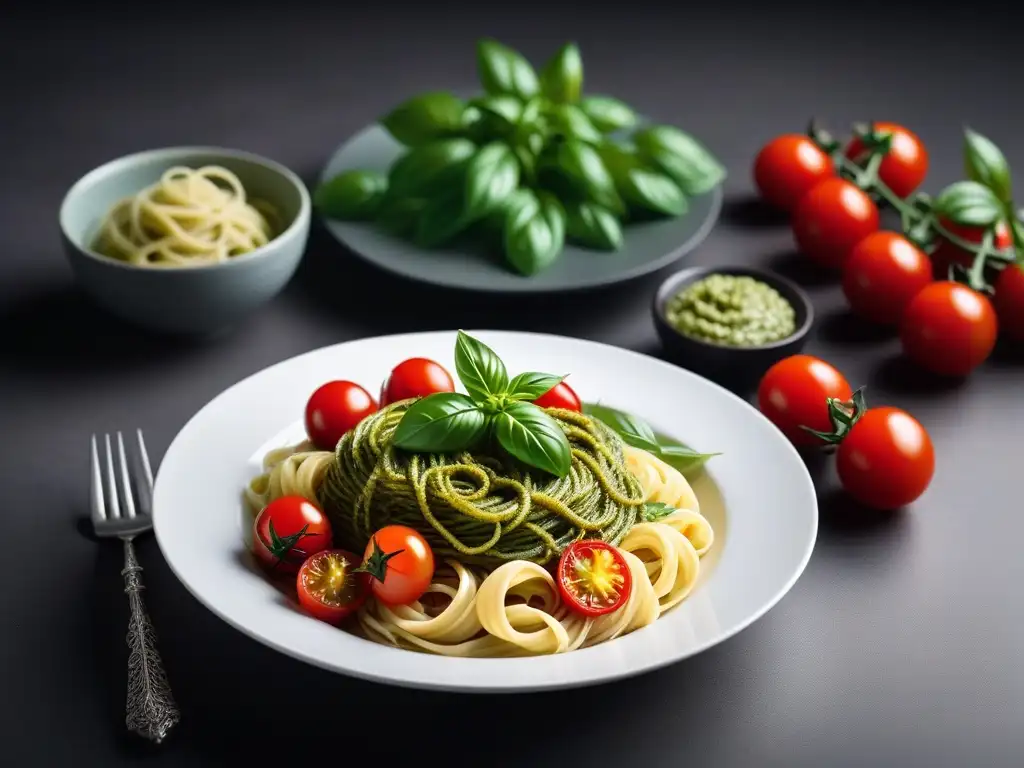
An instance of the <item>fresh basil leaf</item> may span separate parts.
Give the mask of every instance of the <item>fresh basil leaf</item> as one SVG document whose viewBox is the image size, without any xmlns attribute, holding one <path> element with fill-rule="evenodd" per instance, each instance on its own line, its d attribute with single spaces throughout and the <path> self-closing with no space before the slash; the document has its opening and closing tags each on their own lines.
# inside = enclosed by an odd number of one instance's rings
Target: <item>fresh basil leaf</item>
<svg viewBox="0 0 1024 768">
<path fill-rule="evenodd" d="M 596 144 L 602 141 L 603 136 L 586 115 L 577 105 L 555 103 L 546 105 L 544 113 L 552 133 L 568 138 L 574 138 L 591 143 Z"/>
<path fill-rule="evenodd" d="M 643 518 L 646 522 L 655 522 L 665 518 L 676 512 L 677 509 L 662 502 L 648 502 L 644 504 L 641 514 Z"/>
<path fill-rule="evenodd" d="M 457 335 L 455 351 L 455 363 L 457 375 L 472 399 L 480 402 L 490 397 L 505 394 L 509 384 L 508 375 L 504 364 L 497 354 L 482 342 L 460 330 Z"/>
<path fill-rule="evenodd" d="M 688 210 L 688 201 L 680 188 L 669 176 L 644 168 L 634 168 L 626 173 L 621 179 L 616 179 L 617 187 L 624 200 L 631 206 L 655 213 L 670 216 L 680 216 Z"/>
<path fill-rule="evenodd" d="M 333 219 L 350 220 L 368 220 L 374 217 L 388 189 L 387 179 L 382 173 L 359 170 L 351 170 L 335 176 L 318 186 L 314 193 L 314 203 L 323 215 Z"/>
<path fill-rule="evenodd" d="M 981 227 L 989 227 L 996 223 L 1004 214 L 999 200 L 991 189 L 976 181 L 959 181 L 950 185 L 939 195 L 934 204 L 935 213 L 957 225 Z"/>
<path fill-rule="evenodd" d="M 605 96 L 589 96 L 582 99 L 579 105 L 583 112 L 597 129 L 603 133 L 608 133 L 633 127 L 637 121 L 637 117 L 634 111 L 623 102 L 614 98 Z"/>
<path fill-rule="evenodd" d="M 459 189 L 455 188 L 428 201 L 417 219 L 414 242 L 422 248 L 434 248 L 448 243 L 471 223 L 467 218 L 463 199 Z"/>
<path fill-rule="evenodd" d="M 578 47 L 572 43 L 568 43 L 561 48 L 548 62 L 542 70 L 540 77 L 540 87 L 543 94 L 552 101 L 571 104 L 579 101 L 582 89 L 583 75 L 583 68 L 582 59 Z"/>
<path fill-rule="evenodd" d="M 400 198 L 386 195 L 377 213 L 376 220 L 377 225 L 385 231 L 400 237 L 405 237 L 413 232 L 422 213 L 427 206 L 427 199 L 407 197 Z"/>
<path fill-rule="evenodd" d="M 518 190 L 515 200 L 510 202 L 506 216 L 504 232 L 504 249 L 507 261 L 523 275 L 532 275 L 549 266 L 563 249 L 565 234 L 565 214 L 558 200 L 548 193 L 535 193 L 529 190 Z"/>
<path fill-rule="evenodd" d="M 1012 190 L 1009 166 L 1001 150 L 988 138 L 970 129 L 965 129 L 965 165 L 968 178 L 985 186 L 992 191 L 1001 202 L 1009 205 L 1012 201 Z"/>
<path fill-rule="evenodd" d="M 623 241 L 622 225 L 612 212 L 594 203 L 582 201 L 572 201 L 565 204 L 566 216 L 566 234 L 568 239 L 590 248 L 613 251 L 621 248 Z"/>
<path fill-rule="evenodd" d="M 507 396 L 513 400 L 533 401 L 545 394 L 559 384 L 566 377 L 536 372 L 528 372 L 517 375 L 512 379 L 507 388 Z"/>
<path fill-rule="evenodd" d="M 726 175 L 725 169 L 704 146 L 691 136 L 671 126 L 652 126 L 635 133 L 633 140 L 641 155 L 645 156 L 680 186 L 685 193 L 692 195 L 703 194 L 722 182 Z"/>
<path fill-rule="evenodd" d="M 511 148 L 503 142 L 493 142 L 478 150 L 468 162 L 465 172 L 464 213 L 469 222 L 480 219 L 501 203 L 516 190 L 519 183 L 519 163 Z"/>
<path fill-rule="evenodd" d="M 486 38 L 478 41 L 477 48 L 478 71 L 481 84 L 488 94 L 512 94 L 524 99 L 535 95 L 540 88 L 536 73 L 530 64 L 520 53 L 492 39 Z"/>
<path fill-rule="evenodd" d="M 557 422 L 542 409 L 532 404 L 516 401 L 508 404 L 495 417 L 495 434 L 500 445 L 509 453 L 524 463 L 563 478 L 569 471 L 571 464 L 571 449 L 567 438 Z"/>
<path fill-rule="evenodd" d="M 466 450 L 474 446 L 486 433 L 488 426 L 488 419 L 480 407 L 465 394 L 451 392 L 431 394 L 413 403 L 404 414 L 394 433 L 393 444 L 404 450 L 433 453 L 447 453 Z"/>
<path fill-rule="evenodd" d="M 516 96 L 509 94 L 490 94 L 485 96 L 474 99 L 469 102 L 470 105 L 498 118 L 508 125 L 509 129 L 519 123 L 524 107 L 523 101 Z"/>
<path fill-rule="evenodd" d="M 476 148 L 472 141 L 464 138 L 451 138 L 432 141 L 411 149 L 398 159 L 390 168 L 388 178 L 389 193 L 395 197 L 418 196 L 426 196 L 448 185 L 459 170 L 460 165 L 476 152 Z"/>
<path fill-rule="evenodd" d="M 430 92 L 412 98 L 401 104 L 381 119 L 381 123 L 398 142 L 410 147 L 420 145 L 435 139 L 458 134 L 463 129 L 464 102 L 449 92 Z"/>
<path fill-rule="evenodd" d="M 624 442 L 632 446 L 653 452 L 658 450 L 658 444 L 656 436 L 652 428 L 643 420 L 622 411 L 598 404 L 584 404 L 583 410 L 586 415 L 599 420 L 618 434 Z"/>
<path fill-rule="evenodd" d="M 513 150 L 520 168 L 520 178 L 525 181 L 531 180 L 536 178 L 537 168 L 537 160 L 535 156 L 528 146 L 520 145 L 516 145 Z"/>
<path fill-rule="evenodd" d="M 682 445 L 661 445 L 656 453 L 661 459 L 678 470 L 684 475 L 692 474 L 699 469 L 710 459 L 721 454 L 717 453 L 700 453 Z"/>
<path fill-rule="evenodd" d="M 617 212 L 624 213 L 624 205 L 616 189 L 615 183 L 597 151 L 592 146 L 578 139 L 568 139 L 560 144 L 555 150 L 554 164 L 558 171 L 566 176 L 579 196 Z"/>
</svg>

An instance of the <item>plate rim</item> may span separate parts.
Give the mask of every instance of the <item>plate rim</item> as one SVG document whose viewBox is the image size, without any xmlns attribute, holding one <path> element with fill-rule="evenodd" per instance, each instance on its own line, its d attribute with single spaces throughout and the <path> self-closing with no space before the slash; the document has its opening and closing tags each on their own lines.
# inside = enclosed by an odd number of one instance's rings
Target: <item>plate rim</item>
<svg viewBox="0 0 1024 768">
<path fill-rule="evenodd" d="M 271 364 L 244 377 L 215 395 L 190 417 L 180 429 L 162 456 L 155 480 L 153 494 L 153 531 L 162 555 L 174 576 L 204 608 L 245 636 L 290 657 L 332 673 L 376 683 L 412 689 L 481 694 L 494 693 L 522 693 L 590 687 L 646 674 L 683 661 L 729 640 L 762 618 L 786 596 L 805 571 L 816 545 L 820 521 L 820 514 L 813 480 L 799 452 L 780 435 L 780 442 L 798 467 L 812 504 L 810 523 L 799 560 L 783 584 L 759 608 L 744 619 L 721 631 L 713 638 L 644 663 L 638 667 L 612 668 L 574 680 L 559 679 L 521 684 L 513 680 L 476 684 L 452 677 L 441 681 L 408 680 L 389 675 L 350 667 L 342 669 L 336 664 L 271 639 L 221 611 L 184 577 L 167 550 L 166 543 L 161 533 L 164 516 L 157 512 L 165 461 L 173 452 L 193 424 L 234 390 L 271 370 L 357 342 L 371 344 L 382 339 L 411 340 L 423 337 L 453 335 L 455 330 L 433 330 L 379 335 L 344 341 L 310 350 Z M 647 354 L 604 342 L 556 334 L 527 331 L 471 329 L 470 334 L 491 337 L 527 337 L 537 342 L 547 339 L 565 340 L 603 349 L 609 349 L 651 362 L 661 369 L 700 381 L 739 403 L 754 418 L 770 423 L 753 405 L 724 387 L 693 372 Z M 504 660 L 492 659 L 462 659 L 472 663 Z M 434 661 L 446 658 L 422 654 L 415 654 Z M 506 660 L 521 661 L 532 657 Z M 403 653 L 415 652 L 395 649 Z"/>
<path fill-rule="evenodd" d="M 518 285 L 470 285 L 437 279 L 429 275 L 412 274 L 397 267 L 389 261 L 381 261 L 368 256 L 348 243 L 336 229 L 345 226 L 371 226 L 364 222 L 336 222 L 316 212 L 319 222 L 334 241 L 365 263 L 390 274 L 412 282 L 453 290 L 475 293 L 510 296 L 537 294 L 566 294 L 596 290 L 631 282 L 659 271 L 675 263 L 693 251 L 705 241 L 720 219 L 724 200 L 723 183 L 718 183 L 708 192 L 692 197 L 709 198 L 710 206 L 708 213 L 695 232 L 677 246 L 658 258 L 625 270 L 612 277 L 577 282 L 571 285 L 543 285 L 528 280 Z M 386 130 L 377 123 L 370 123 L 352 134 L 332 151 L 317 174 L 317 183 L 321 184 L 329 178 L 327 170 L 335 158 L 351 144 L 375 132 L 386 134 Z M 629 234 L 626 229 L 625 235 L 628 240 Z"/>
</svg>

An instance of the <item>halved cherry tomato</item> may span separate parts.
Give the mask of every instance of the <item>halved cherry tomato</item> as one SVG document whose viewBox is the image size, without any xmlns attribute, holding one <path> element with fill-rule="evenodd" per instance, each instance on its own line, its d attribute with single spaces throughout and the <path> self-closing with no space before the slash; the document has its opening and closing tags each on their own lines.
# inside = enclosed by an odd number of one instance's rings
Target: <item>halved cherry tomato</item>
<svg viewBox="0 0 1024 768">
<path fill-rule="evenodd" d="M 369 575 L 356 571 L 359 562 L 356 556 L 345 550 L 335 549 L 322 551 L 311 556 L 304 562 L 298 573 L 296 584 L 298 599 L 301 606 L 314 617 L 330 624 L 336 625 L 358 610 L 370 595 Z"/>
<path fill-rule="evenodd" d="M 941 280 L 948 279 L 950 267 L 955 263 L 968 268 L 973 265 L 974 255 L 940 236 L 939 243 L 932 253 L 931 258 L 937 278 Z M 982 227 L 974 227 L 956 224 L 944 219 L 940 219 L 941 226 L 951 234 L 968 243 L 977 245 L 982 242 L 986 229 Z M 998 251 L 1007 251 L 1012 245 L 1011 235 L 1005 221 L 999 221 L 994 231 L 993 247 Z"/>
<path fill-rule="evenodd" d="M 878 167 L 878 177 L 893 192 L 901 198 L 906 198 L 918 188 L 923 181 L 927 173 L 929 162 L 928 154 L 923 144 L 915 134 L 900 125 L 889 122 L 876 122 L 873 127 L 876 133 L 892 135 L 889 150 Z M 846 156 L 861 165 L 865 162 L 865 146 L 860 137 L 854 137 L 845 150 Z"/>
<path fill-rule="evenodd" d="M 774 364 L 762 377 L 758 390 L 758 404 L 762 413 L 796 445 L 808 446 L 822 444 L 820 439 L 800 427 L 804 426 L 822 432 L 828 432 L 831 428 L 827 398 L 833 398 L 846 402 L 852 397 L 852 390 L 846 378 L 830 364 L 816 357 L 801 354 L 788 357 Z"/>
<path fill-rule="evenodd" d="M 391 525 L 380 529 L 374 534 L 365 551 L 362 568 L 370 575 L 372 592 L 377 599 L 388 605 L 404 605 L 416 601 L 425 593 L 433 578 L 435 567 L 432 549 L 423 536 L 413 529 L 402 525 Z"/>
<path fill-rule="evenodd" d="M 563 381 L 550 390 L 546 393 L 542 395 L 533 402 L 537 406 L 545 408 L 557 408 L 582 412 L 582 404 L 580 399 L 571 387 Z"/>
<path fill-rule="evenodd" d="M 755 183 L 765 201 L 784 211 L 790 211 L 804 194 L 822 180 L 836 175 L 832 159 L 816 145 L 809 137 L 797 134 L 786 134 L 773 139 L 761 149 L 755 161 L 753 172 Z"/>
<path fill-rule="evenodd" d="M 855 245 L 867 236 L 879 229 L 879 210 L 870 197 L 851 182 L 836 177 L 822 181 L 807 192 L 798 202 L 794 211 L 792 225 L 797 245 L 800 250 L 819 263 L 828 267 L 841 268 Z"/>
<path fill-rule="evenodd" d="M 851 308 L 858 314 L 874 322 L 887 325 L 898 324 L 907 304 L 921 289 L 932 281 L 932 265 L 926 254 L 904 237 L 893 232 L 881 231 L 870 234 L 854 246 L 844 268 L 842 287 Z"/>
<path fill-rule="evenodd" d="M 935 466 L 934 449 L 928 433 L 918 421 L 902 410 L 891 407 L 871 408 L 863 413 L 839 444 L 836 455 L 837 472 L 844 489 L 864 505 L 882 510 L 895 509 L 911 503 L 924 493 L 933 477 Z"/>
<path fill-rule="evenodd" d="M 350 381 L 331 381 L 318 388 L 311 396 L 307 404 L 305 414 L 306 433 L 319 450 L 333 451 L 341 437 L 366 417 L 378 410 L 378 404 L 364 388 Z"/>
<path fill-rule="evenodd" d="M 985 296 L 960 283 L 948 280 L 930 284 L 920 291 L 906 307 L 901 326 L 901 340 L 903 349 L 910 359 L 925 369 L 945 376 L 965 376 L 989 357 L 994 347 L 997 334 L 997 318 L 991 303 Z"/>
<path fill-rule="evenodd" d="M 1024 341 L 1024 268 L 1019 264 L 1008 264 L 995 281 L 993 303 L 998 319 L 999 334 L 1014 341 Z"/>
<path fill-rule="evenodd" d="M 295 573 L 307 557 L 332 546 L 332 530 L 328 520 L 316 505 L 302 497 L 293 495 L 281 497 L 268 504 L 257 516 L 253 525 L 253 551 L 260 563 L 270 571 L 280 573 Z"/>
<path fill-rule="evenodd" d="M 608 614 L 624 605 L 630 594 L 632 587 L 631 572 L 621 552 L 616 548 L 602 541 L 586 541 L 574 541 L 562 554 L 558 564 L 556 578 L 562 601 L 574 612 L 590 617 Z"/>
<path fill-rule="evenodd" d="M 411 358 L 404 361 L 394 368 L 382 386 L 380 397 L 381 407 L 406 399 L 416 398 L 439 392 L 455 392 L 454 382 L 449 372 L 437 362 L 423 358 Z"/>
</svg>

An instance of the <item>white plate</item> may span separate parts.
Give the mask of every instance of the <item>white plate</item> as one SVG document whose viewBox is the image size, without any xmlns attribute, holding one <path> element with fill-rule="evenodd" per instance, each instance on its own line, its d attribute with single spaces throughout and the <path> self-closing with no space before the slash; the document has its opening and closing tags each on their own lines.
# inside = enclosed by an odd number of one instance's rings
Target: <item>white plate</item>
<svg viewBox="0 0 1024 768">
<path fill-rule="evenodd" d="M 715 548 L 703 558 L 701 580 L 689 598 L 648 627 L 601 645 L 554 656 L 504 659 L 469 659 L 437 657 L 375 644 L 305 616 L 257 571 L 244 546 L 243 486 L 258 470 L 263 451 L 283 439 L 301 437 L 301 419 L 308 394 L 327 380 L 342 378 L 360 382 L 373 393 L 396 363 L 410 356 L 432 357 L 453 370 L 454 332 L 436 332 L 363 339 L 317 350 L 277 364 L 240 382 L 212 400 L 186 424 L 169 448 L 159 469 L 154 495 L 154 521 L 157 540 L 172 570 L 196 598 L 231 625 L 270 647 L 328 670 L 380 682 L 423 688 L 486 692 L 506 692 L 561 688 L 604 682 L 648 671 L 693 655 L 730 637 L 763 615 L 791 588 L 809 560 L 817 531 L 817 507 L 813 485 L 802 460 L 781 433 L 746 402 L 703 378 L 653 358 L 594 342 L 539 334 L 473 331 L 503 358 L 510 371 L 543 370 L 572 373 L 569 381 L 584 401 L 598 401 L 636 414 L 661 431 L 705 451 L 722 451 L 694 487 L 716 534 Z"/>
</svg>

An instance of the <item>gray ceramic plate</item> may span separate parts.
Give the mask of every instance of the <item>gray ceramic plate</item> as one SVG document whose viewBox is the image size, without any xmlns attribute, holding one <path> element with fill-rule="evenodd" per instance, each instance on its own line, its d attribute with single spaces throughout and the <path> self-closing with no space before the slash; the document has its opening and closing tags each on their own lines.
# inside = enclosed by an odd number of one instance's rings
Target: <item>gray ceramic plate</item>
<svg viewBox="0 0 1024 768">
<path fill-rule="evenodd" d="M 333 221 L 324 221 L 332 235 L 357 255 L 385 270 L 419 281 L 453 288 L 504 293 L 532 293 L 566 291 L 604 286 L 637 278 L 666 266 L 690 252 L 707 236 L 719 214 L 722 198 L 721 188 L 717 187 L 711 193 L 691 199 L 689 212 L 681 218 L 633 224 L 626 228 L 623 248 L 617 252 L 594 251 L 567 245 L 557 261 L 543 272 L 530 277 L 520 276 L 503 263 L 499 253 L 490 257 L 467 246 L 435 250 L 424 250 L 381 231 L 370 224 Z M 385 171 L 404 149 L 379 126 L 373 125 L 361 131 L 335 152 L 321 175 L 321 181 L 344 171 L 358 168 Z"/>
</svg>

